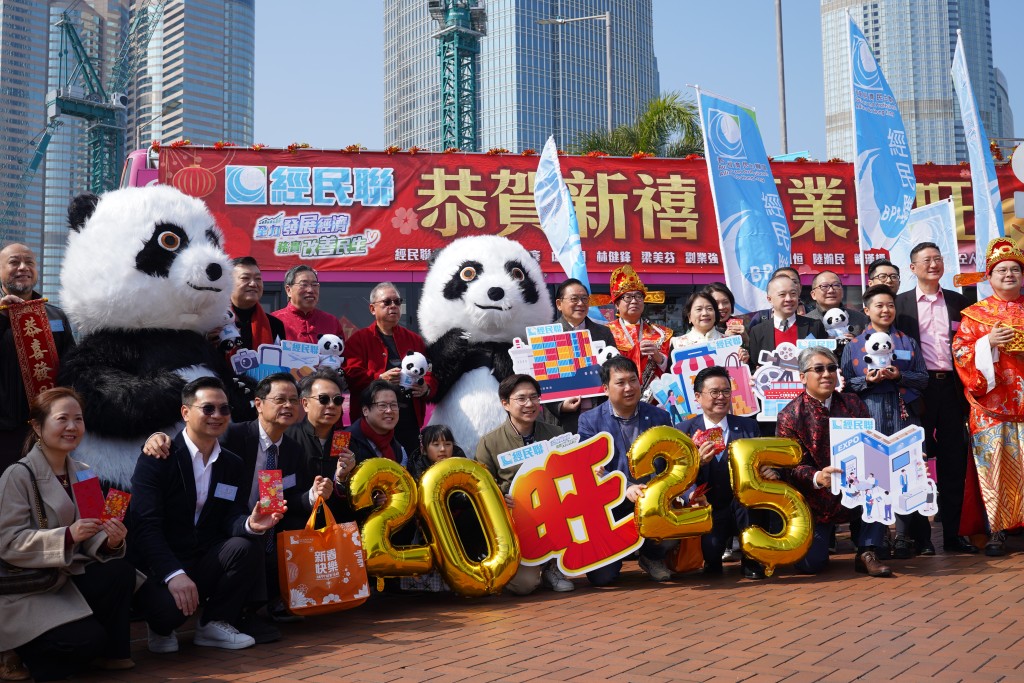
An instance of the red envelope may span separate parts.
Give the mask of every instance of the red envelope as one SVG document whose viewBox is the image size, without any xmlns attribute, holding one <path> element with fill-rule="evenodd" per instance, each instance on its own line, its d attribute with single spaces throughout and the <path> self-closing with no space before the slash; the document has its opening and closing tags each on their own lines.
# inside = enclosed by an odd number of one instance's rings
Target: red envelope
<svg viewBox="0 0 1024 683">
<path fill-rule="evenodd" d="M 333 433 L 330 453 L 330 457 L 335 458 L 339 458 L 343 450 L 348 448 L 351 440 L 351 433 L 341 431 L 337 431 Z"/>
<path fill-rule="evenodd" d="M 116 519 L 123 522 L 132 494 L 111 488 L 108 492 L 105 502 L 105 507 L 102 519 L 105 521 L 109 519 Z"/>
<path fill-rule="evenodd" d="M 75 500 L 79 513 L 79 519 L 102 519 L 105 507 L 104 499 L 98 477 L 93 477 L 86 480 L 73 483 L 72 487 Z"/>
<path fill-rule="evenodd" d="M 725 448 L 725 444 L 721 427 L 715 427 L 707 430 L 698 430 L 693 437 L 694 444 L 699 448 L 704 443 L 708 441 L 712 442 L 715 446 L 715 454 L 722 452 Z"/>
<path fill-rule="evenodd" d="M 283 480 L 282 470 L 261 470 L 258 475 L 260 497 L 259 506 L 261 513 L 285 513 L 285 507 Z"/>
</svg>

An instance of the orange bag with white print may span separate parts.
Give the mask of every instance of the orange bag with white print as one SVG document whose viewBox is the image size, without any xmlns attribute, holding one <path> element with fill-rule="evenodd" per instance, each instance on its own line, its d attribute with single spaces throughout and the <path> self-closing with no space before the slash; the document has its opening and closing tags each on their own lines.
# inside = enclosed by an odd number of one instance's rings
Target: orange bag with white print
<svg viewBox="0 0 1024 683">
<path fill-rule="evenodd" d="M 369 596 L 369 586 L 359 529 L 355 522 L 337 523 L 321 497 L 317 499 L 305 528 L 297 530 L 282 530 L 277 533 L 277 547 L 280 589 L 285 608 L 296 615 L 315 615 L 345 610 L 361 605 Z M 322 508 L 326 524 L 320 529 L 315 528 L 317 511 Z"/>
</svg>

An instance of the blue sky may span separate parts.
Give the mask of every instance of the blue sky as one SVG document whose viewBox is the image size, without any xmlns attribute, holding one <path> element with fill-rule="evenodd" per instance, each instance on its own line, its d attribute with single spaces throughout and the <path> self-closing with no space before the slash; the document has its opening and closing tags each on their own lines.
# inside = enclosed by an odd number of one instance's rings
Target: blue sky
<svg viewBox="0 0 1024 683">
<path fill-rule="evenodd" d="M 309 142 L 313 147 L 340 148 L 357 142 L 370 149 L 383 149 L 383 17 L 380 3 L 370 0 L 306 0 L 287 2 L 258 2 L 256 17 L 256 85 L 255 118 L 256 142 L 282 147 L 294 142 Z M 686 84 L 696 85 L 754 106 L 769 155 L 780 151 L 774 0 L 654 0 L 655 49 L 659 64 L 662 91 L 678 90 L 693 96 Z M 810 150 L 813 157 L 825 157 L 823 81 L 819 0 L 783 0 L 789 151 Z M 1024 128 L 1024 62 L 1016 50 L 1024 20 L 1024 3 L 1020 0 L 991 0 L 994 62 L 1007 76 L 1018 136 Z"/>
</svg>

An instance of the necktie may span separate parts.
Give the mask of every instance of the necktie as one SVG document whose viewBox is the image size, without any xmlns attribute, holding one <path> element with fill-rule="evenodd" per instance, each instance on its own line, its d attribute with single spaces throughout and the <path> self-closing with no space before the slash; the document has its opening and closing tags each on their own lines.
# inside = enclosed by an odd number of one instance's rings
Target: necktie
<svg viewBox="0 0 1024 683">
<path fill-rule="evenodd" d="M 783 320 L 780 326 L 780 331 L 784 332 L 788 330 L 789 325 L 789 321 L 788 318 Z"/>
<path fill-rule="evenodd" d="M 265 469 L 270 470 L 278 469 L 277 463 L 278 459 L 278 445 L 271 443 L 267 449 L 267 455 Z M 275 536 L 275 530 L 273 528 L 266 533 L 265 543 L 266 547 L 266 552 L 273 553 L 276 547 Z"/>
</svg>

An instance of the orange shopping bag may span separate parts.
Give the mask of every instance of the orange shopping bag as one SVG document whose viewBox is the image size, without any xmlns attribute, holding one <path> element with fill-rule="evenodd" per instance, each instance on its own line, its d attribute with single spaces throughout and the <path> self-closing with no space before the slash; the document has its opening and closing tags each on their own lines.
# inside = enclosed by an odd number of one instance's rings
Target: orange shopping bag
<svg viewBox="0 0 1024 683">
<path fill-rule="evenodd" d="M 345 610 L 361 605 L 369 596 L 369 587 L 358 524 L 351 522 L 338 524 L 322 498 L 318 498 L 304 529 L 278 531 L 277 536 L 277 548 L 281 595 L 289 611 L 299 615 L 313 615 Z M 326 525 L 320 529 L 315 528 L 317 511 L 321 507 L 324 513 Z"/>
<path fill-rule="evenodd" d="M 675 552 L 666 558 L 666 563 L 670 570 L 676 573 L 685 573 L 695 571 L 702 568 L 704 564 L 701 546 L 701 536 L 679 538 L 679 544 Z"/>
</svg>

